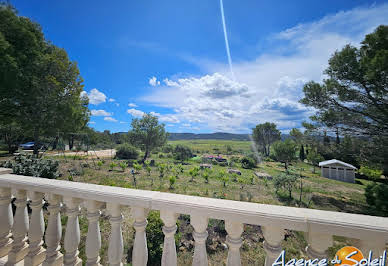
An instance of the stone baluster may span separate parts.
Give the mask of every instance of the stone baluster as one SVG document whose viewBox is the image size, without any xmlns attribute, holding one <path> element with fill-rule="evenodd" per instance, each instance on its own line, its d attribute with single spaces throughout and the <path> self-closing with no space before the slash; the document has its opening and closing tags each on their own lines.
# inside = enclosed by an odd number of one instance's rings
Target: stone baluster
<svg viewBox="0 0 388 266">
<path fill-rule="evenodd" d="M 264 249 L 266 252 L 265 266 L 271 266 L 273 263 L 279 256 L 282 250 L 281 243 L 284 238 L 284 229 L 278 227 L 272 226 L 262 226 L 261 228 L 263 235 L 265 239 L 264 245 Z"/>
<path fill-rule="evenodd" d="M 225 230 L 226 230 L 228 234 L 226 238 L 226 244 L 227 242 L 229 248 L 227 260 L 227 266 L 240 266 L 241 264 L 240 253 L 240 248 L 242 244 L 242 240 L 241 235 L 243 231 L 243 224 L 241 223 L 229 221 L 225 221 Z"/>
<path fill-rule="evenodd" d="M 145 230 L 147 225 L 147 216 L 148 212 L 145 208 L 135 207 L 132 210 L 132 214 L 135 219 L 134 226 L 136 231 L 134 244 L 132 254 L 132 264 L 136 266 L 146 266 L 148 259 L 148 252 L 147 245 L 146 234 Z"/>
<path fill-rule="evenodd" d="M 98 208 L 98 203 L 92 200 L 88 200 L 86 203 L 87 209 L 88 229 L 86 241 L 86 248 L 85 246 L 87 260 L 86 263 L 87 266 L 99 266 L 100 259 L 99 255 L 99 251 L 101 247 L 101 239 L 99 222 L 100 212 Z"/>
<path fill-rule="evenodd" d="M 123 241 L 121 225 L 123 219 L 120 208 L 120 205 L 115 203 L 107 203 L 107 209 L 110 215 L 111 233 L 109 240 L 108 255 L 108 261 L 111 266 L 122 266 L 123 248 Z"/>
<path fill-rule="evenodd" d="M 43 261 L 43 266 L 58 266 L 63 265 L 63 255 L 60 251 L 60 242 L 62 235 L 62 227 L 60 214 L 61 202 L 61 196 L 50 194 L 47 196 L 49 204 L 48 209 L 49 215 L 46 233 L 45 236 L 45 242 L 47 246 L 46 253 L 46 257 L 44 263 Z"/>
<path fill-rule="evenodd" d="M 194 228 L 193 237 L 195 241 L 195 246 L 193 260 L 193 265 L 196 266 L 206 266 L 208 265 L 208 261 L 206 249 L 206 240 L 208 236 L 207 228 L 208 224 L 208 218 L 202 215 L 195 214 L 197 215 L 191 215 L 191 216 L 190 220 L 193 227 Z"/>
<path fill-rule="evenodd" d="M 17 190 L 16 195 L 16 199 L 15 203 L 16 207 L 16 210 L 14 218 L 14 223 L 12 229 L 13 237 L 14 239 L 11 250 L 8 255 L 8 260 L 7 265 L 13 265 L 20 261 L 24 259 L 28 252 L 28 247 L 26 234 L 27 234 L 29 228 L 27 207 L 26 204 L 27 203 L 26 192 L 25 190 Z"/>
<path fill-rule="evenodd" d="M 45 226 L 44 222 L 42 206 L 43 204 L 43 194 L 36 192 L 29 192 L 28 195 L 31 200 L 30 208 L 32 209 L 30 221 L 30 228 L 28 236 L 29 238 L 29 252 L 25 259 L 24 266 L 33 266 L 40 265 L 44 261 L 46 254 L 45 250 L 42 246 L 43 242 L 43 238 Z"/>
<path fill-rule="evenodd" d="M 78 246 L 80 242 L 80 232 L 78 216 L 80 209 L 80 205 L 79 207 L 80 201 L 75 198 L 63 198 L 66 205 L 66 213 L 68 217 L 65 234 L 64 243 L 65 254 L 64 259 L 64 266 L 78 266 L 82 265 L 82 260 L 78 256 L 79 252 L 78 250 Z"/>
<path fill-rule="evenodd" d="M 162 256 L 162 261 L 161 265 L 164 266 L 176 266 L 177 264 L 177 256 L 176 249 L 175 240 L 174 236 L 177 229 L 176 221 L 178 216 L 177 214 L 171 211 L 165 210 L 161 210 L 160 213 L 160 217 L 163 221 L 164 225 L 162 229 L 165 236 L 164 239 L 163 251 Z"/>
<path fill-rule="evenodd" d="M 323 259 L 328 257 L 327 254 L 327 249 L 333 245 L 332 235 L 329 233 L 322 233 L 311 230 L 307 233 L 307 238 L 308 246 L 306 247 L 307 255 L 312 259 L 318 258 L 319 259 Z"/>
<path fill-rule="evenodd" d="M 0 258 L 6 256 L 9 252 L 11 248 L 12 242 L 10 230 L 13 225 L 13 216 L 11 202 L 11 189 L 7 188 L 0 188 Z"/>
<path fill-rule="evenodd" d="M 384 238 L 385 237 L 378 236 L 374 236 L 369 239 L 358 240 L 355 245 L 355 247 L 359 248 L 363 254 L 365 259 L 369 257 L 369 252 L 372 252 L 372 257 L 373 259 L 378 258 L 378 257 L 383 255 L 383 253 L 386 249 L 386 242 Z"/>
</svg>

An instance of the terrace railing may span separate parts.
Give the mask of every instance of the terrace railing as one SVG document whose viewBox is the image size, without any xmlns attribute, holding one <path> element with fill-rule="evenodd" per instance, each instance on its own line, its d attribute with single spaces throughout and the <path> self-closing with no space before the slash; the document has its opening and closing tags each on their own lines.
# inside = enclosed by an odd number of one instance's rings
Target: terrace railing
<svg viewBox="0 0 388 266">
<path fill-rule="evenodd" d="M 177 266 L 177 256 L 174 235 L 177 230 L 176 220 L 179 214 L 188 214 L 194 230 L 193 235 L 195 242 L 193 265 L 208 265 L 208 257 L 206 251 L 207 227 L 209 218 L 224 220 L 227 233 L 226 242 L 228 246 L 227 265 L 241 265 L 240 254 L 244 224 L 260 225 L 265 239 L 264 246 L 266 254 L 265 265 L 272 265 L 282 250 L 281 242 L 284 238 L 285 229 L 305 232 L 308 244 L 307 253 L 312 258 L 324 258 L 328 248 L 333 245 L 332 235 L 342 236 L 358 240 L 357 247 L 365 252 L 370 250 L 381 255 L 388 241 L 388 218 L 290 207 L 268 205 L 150 191 L 138 190 L 66 181 L 29 177 L 4 173 L 0 175 L 0 257 L 8 265 L 17 265 L 21 263 L 25 265 L 82 265 L 78 250 L 80 239 L 80 232 L 78 217 L 81 205 L 87 210 L 88 228 L 86 239 L 86 265 L 100 265 L 99 253 L 101 246 L 99 219 L 101 208 L 106 208 L 111 226 L 108 253 L 108 265 L 122 265 L 123 251 L 123 241 L 121 225 L 123 219 L 121 208 L 130 208 L 134 219 L 135 237 L 132 256 L 132 265 L 143 266 L 147 264 L 148 253 L 145 229 L 147 225 L 147 214 L 149 210 L 158 210 L 163 223 L 164 243 L 161 265 L 166 266 Z M 60 243 L 62 235 L 61 215 L 68 215 L 64 238 L 64 255 L 60 251 Z M 46 228 L 41 205 L 47 200 L 49 215 Z M 32 210 L 29 218 L 27 207 L 28 199 Z M 11 202 L 12 198 L 17 209 L 13 212 Z M 65 213 L 61 213 L 61 204 L 66 206 Z"/>
</svg>

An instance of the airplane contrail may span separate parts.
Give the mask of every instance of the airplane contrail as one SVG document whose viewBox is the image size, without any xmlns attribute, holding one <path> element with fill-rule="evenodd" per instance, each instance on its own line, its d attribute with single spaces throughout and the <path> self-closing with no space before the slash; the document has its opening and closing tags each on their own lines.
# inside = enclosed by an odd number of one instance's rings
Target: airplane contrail
<svg viewBox="0 0 388 266">
<path fill-rule="evenodd" d="M 235 80 L 235 76 L 233 70 L 232 61 L 229 46 L 227 33 L 226 28 L 225 18 L 224 15 L 223 0 L 220 0 L 220 5 L 222 21 L 224 34 L 225 44 L 228 60 L 230 70 L 233 80 Z"/>
</svg>

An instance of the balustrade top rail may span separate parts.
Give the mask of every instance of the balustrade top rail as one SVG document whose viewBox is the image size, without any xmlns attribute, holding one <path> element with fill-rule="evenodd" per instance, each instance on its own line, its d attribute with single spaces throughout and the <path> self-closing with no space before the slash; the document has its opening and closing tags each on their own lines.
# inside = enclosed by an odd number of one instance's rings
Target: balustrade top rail
<svg viewBox="0 0 388 266">
<path fill-rule="evenodd" d="M 2 174 L 0 178 L 0 187 L 54 194 L 69 197 L 104 202 L 117 203 L 121 205 L 140 207 L 155 210 L 170 210 L 182 214 L 195 214 L 217 219 L 264 226 L 275 226 L 281 228 L 306 232 L 313 231 L 320 233 L 325 233 L 353 238 L 366 239 L 384 239 L 388 243 L 388 218 L 328 211 L 253 203 L 185 195 L 161 192 L 107 186 L 67 181 L 40 178 L 10 174 Z"/>
</svg>

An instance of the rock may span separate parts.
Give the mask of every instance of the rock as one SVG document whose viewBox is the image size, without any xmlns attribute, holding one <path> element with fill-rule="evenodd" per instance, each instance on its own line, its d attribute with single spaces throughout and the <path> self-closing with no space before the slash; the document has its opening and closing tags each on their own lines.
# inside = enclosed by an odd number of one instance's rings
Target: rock
<svg viewBox="0 0 388 266">
<path fill-rule="evenodd" d="M 266 173 L 262 172 L 255 172 L 255 174 L 258 178 L 262 179 L 265 178 L 269 180 L 272 180 L 272 176 Z"/>
<path fill-rule="evenodd" d="M 219 245 L 223 248 L 221 249 L 227 250 L 228 248 L 227 244 L 223 243 L 222 243 Z"/>
<path fill-rule="evenodd" d="M 232 173 L 234 173 L 238 175 L 241 175 L 241 171 L 237 169 L 228 169 L 228 173 L 234 174 Z"/>
<path fill-rule="evenodd" d="M 200 164 L 200 169 L 206 169 L 204 168 L 212 169 L 212 165 L 210 164 Z"/>
<path fill-rule="evenodd" d="M 186 248 L 182 246 L 182 247 L 179 248 L 179 251 L 183 252 L 184 250 L 185 252 Z"/>
</svg>

